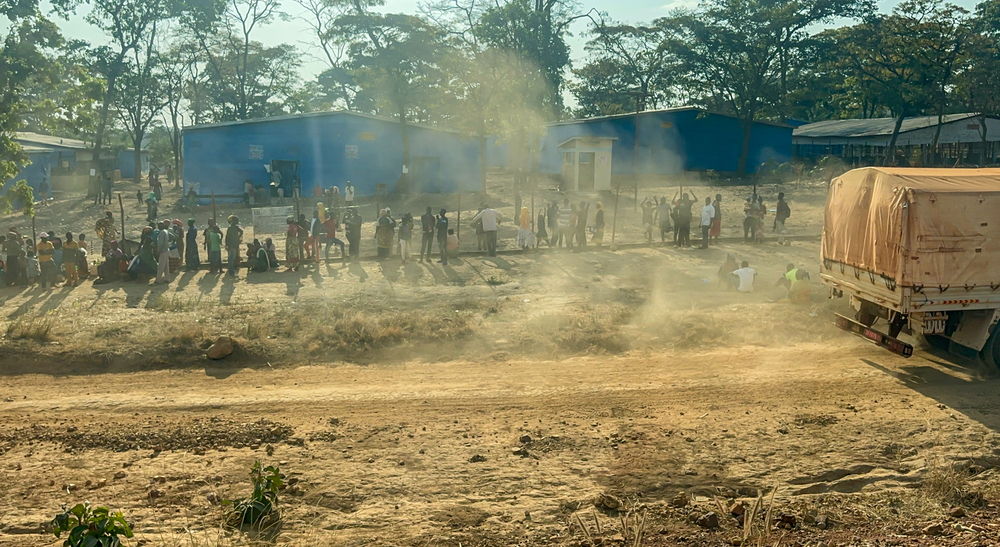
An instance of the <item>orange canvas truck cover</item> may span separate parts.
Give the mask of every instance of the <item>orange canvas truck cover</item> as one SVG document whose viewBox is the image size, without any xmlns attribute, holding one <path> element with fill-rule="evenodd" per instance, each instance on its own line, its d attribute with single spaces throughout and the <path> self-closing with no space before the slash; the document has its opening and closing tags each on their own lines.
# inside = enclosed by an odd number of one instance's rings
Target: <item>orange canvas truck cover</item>
<svg viewBox="0 0 1000 547">
<path fill-rule="evenodd" d="M 956 287 L 1000 287 L 1000 169 L 894 168 L 869 167 L 852 170 L 833 180 L 827 199 L 821 252 L 824 260 L 843 264 L 895 280 L 896 284 L 903 287 L 945 286 Z"/>
</svg>

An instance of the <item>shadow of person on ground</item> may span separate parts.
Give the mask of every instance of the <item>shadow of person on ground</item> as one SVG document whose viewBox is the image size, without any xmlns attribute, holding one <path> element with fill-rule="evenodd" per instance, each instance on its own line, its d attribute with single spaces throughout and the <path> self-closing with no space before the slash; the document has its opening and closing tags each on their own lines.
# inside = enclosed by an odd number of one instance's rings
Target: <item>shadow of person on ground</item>
<svg viewBox="0 0 1000 547">
<path fill-rule="evenodd" d="M 492 265 L 500 269 L 506 270 L 510 270 L 514 267 L 510 262 L 501 257 L 487 257 L 482 259 L 482 262 Z"/>
<path fill-rule="evenodd" d="M 290 296 L 293 300 L 297 300 L 301 288 L 303 284 L 302 281 L 303 274 L 301 272 L 289 271 L 283 273 L 283 279 L 286 285 L 286 295 Z"/>
<path fill-rule="evenodd" d="M 232 303 L 232 298 L 235 291 L 235 287 L 238 277 L 225 274 L 223 274 L 222 285 L 219 295 L 219 300 L 221 304 L 228 305 Z"/>
<path fill-rule="evenodd" d="M 192 270 L 186 270 L 179 276 L 175 278 L 173 283 L 175 290 L 179 292 L 185 289 L 190 283 L 197 274 L 199 272 Z"/>
<path fill-rule="evenodd" d="M 211 294 L 211 293 L 219 282 L 219 279 L 222 274 L 210 273 L 206 273 L 202 278 L 197 281 L 197 285 L 201 294 L 206 295 Z"/>
<path fill-rule="evenodd" d="M 22 293 L 26 293 L 30 295 L 29 299 L 23 302 L 8 315 L 8 319 L 14 319 L 31 311 L 35 305 L 43 302 L 53 294 L 58 294 L 56 289 L 43 289 L 36 286 L 30 291 L 22 291 Z"/>
<path fill-rule="evenodd" d="M 423 276 L 423 270 L 418 263 L 411 261 L 402 266 L 403 273 L 403 277 L 409 282 L 413 284 L 419 283 Z"/>
<path fill-rule="evenodd" d="M 451 266 L 452 261 L 450 261 L 449 264 L 442 265 L 442 269 L 446 276 L 447 282 L 448 283 L 460 286 L 464 286 L 466 284 L 465 281 L 459 273 L 453 268 Z"/>
<path fill-rule="evenodd" d="M 396 283 L 400 278 L 400 271 L 401 263 L 392 259 L 388 259 L 379 261 L 379 268 L 384 278 L 391 283 Z"/>
<path fill-rule="evenodd" d="M 125 301 L 126 307 L 135 308 L 139 306 L 146 298 L 156 285 L 152 283 L 152 278 L 141 278 L 137 280 L 122 281 L 120 285 L 121 290 L 125 293 Z"/>
<path fill-rule="evenodd" d="M 358 278 L 359 282 L 365 282 L 369 277 L 367 273 L 361 264 L 357 262 L 351 262 L 348 268 L 349 273 L 354 276 Z"/>
<path fill-rule="evenodd" d="M 432 278 L 434 284 L 439 285 L 448 284 L 448 278 L 443 270 L 432 263 L 424 263 L 419 266 Z"/>
</svg>

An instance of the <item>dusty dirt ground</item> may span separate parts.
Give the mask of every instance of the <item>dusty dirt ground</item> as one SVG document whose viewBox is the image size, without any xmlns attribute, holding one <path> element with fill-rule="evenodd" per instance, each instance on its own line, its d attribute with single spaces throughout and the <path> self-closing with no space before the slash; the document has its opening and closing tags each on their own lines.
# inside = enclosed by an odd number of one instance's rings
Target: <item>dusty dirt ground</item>
<svg viewBox="0 0 1000 547">
<path fill-rule="evenodd" d="M 371 262 L 229 280 L 200 272 L 184 273 L 167 286 L 128 282 L 54 290 L 1 288 L 0 457 L 7 479 L 0 493 L 0 545 L 44 545 L 55 541 L 40 529 L 64 505 L 84 500 L 122 510 L 137 528 L 132 545 L 245 545 L 253 536 L 221 529 L 220 499 L 246 495 L 252 461 L 277 464 L 295 483 L 281 494 L 281 526 L 266 533 L 265 545 L 996 545 L 1000 411 L 994 372 L 920 349 L 912 359 L 899 358 L 831 327 L 832 312 L 844 304 L 826 300 L 820 286 L 811 305 L 791 305 L 774 282 L 789 261 L 816 271 L 817 240 L 803 240 L 786 247 L 728 242 L 707 251 L 658 247 L 467 257 L 447 266 Z M 716 272 L 728 253 L 759 268 L 758 291 L 748 296 L 720 289 Z M 209 362 L 202 348 L 219 334 L 235 336 L 240 349 L 226 361 Z M 816 199 L 803 207 L 816 213 L 823 207 Z M 801 223 L 817 227 L 817 213 Z"/>
</svg>

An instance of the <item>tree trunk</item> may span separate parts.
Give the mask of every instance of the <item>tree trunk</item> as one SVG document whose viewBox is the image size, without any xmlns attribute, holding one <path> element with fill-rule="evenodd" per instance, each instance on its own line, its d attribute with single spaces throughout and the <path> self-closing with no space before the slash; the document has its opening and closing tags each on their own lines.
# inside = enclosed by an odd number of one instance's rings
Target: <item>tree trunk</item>
<svg viewBox="0 0 1000 547">
<path fill-rule="evenodd" d="M 480 188 L 481 192 L 486 193 L 487 154 L 487 140 L 485 135 L 480 135 L 479 139 L 480 183 Z"/>
<path fill-rule="evenodd" d="M 95 166 L 99 171 L 101 168 L 100 162 L 101 156 L 101 151 L 104 145 L 104 139 L 109 117 L 111 104 L 114 99 L 114 89 L 117 79 L 116 69 L 113 69 L 112 73 L 108 76 L 106 89 L 100 110 L 98 126 L 96 130 L 94 142 L 94 158 Z"/>
<path fill-rule="evenodd" d="M 904 112 L 902 110 L 897 117 L 891 137 L 886 150 L 885 157 L 882 165 L 891 166 L 895 164 L 895 148 L 901 126 L 904 120 L 905 116 Z"/>
<path fill-rule="evenodd" d="M 175 188 L 180 186 L 179 182 L 180 180 L 181 148 L 181 130 L 178 118 L 178 109 L 175 104 L 171 106 L 171 123 L 172 127 L 171 140 L 174 167 L 173 171 L 174 183 Z"/>
<path fill-rule="evenodd" d="M 740 153 L 737 170 L 737 174 L 741 177 L 746 175 L 748 166 L 753 119 L 750 117 L 742 120 L 742 140 Z"/>
<path fill-rule="evenodd" d="M 944 105 L 943 103 L 939 103 L 937 111 L 937 122 L 934 135 L 932 141 L 930 153 L 931 163 L 937 166 L 940 162 L 940 155 L 938 151 L 939 140 L 943 123 L 943 113 Z"/>
<path fill-rule="evenodd" d="M 134 180 L 137 185 L 141 184 L 142 178 L 141 169 L 142 165 L 141 148 L 143 137 L 143 135 L 137 133 L 136 139 L 133 141 L 134 159 L 133 157 L 135 171 L 134 176 Z"/>
</svg>

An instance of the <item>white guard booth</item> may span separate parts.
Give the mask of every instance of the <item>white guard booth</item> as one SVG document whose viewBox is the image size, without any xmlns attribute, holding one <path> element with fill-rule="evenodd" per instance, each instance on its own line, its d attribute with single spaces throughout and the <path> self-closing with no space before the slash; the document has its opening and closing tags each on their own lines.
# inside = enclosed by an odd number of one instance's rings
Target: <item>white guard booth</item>
<svg viewBox="0 0 1000 547">
<path fill-rule="evenodd" d="M 606 191 L 611 189 L 612 160 L 613 143 L 617 138 L 587 136 L 577 136 L 569 139 L 559 145 L 559 149 L 562 154 L 562 177 L 566 185 L 565 190 L 584 192 Z"/>
</svg>

